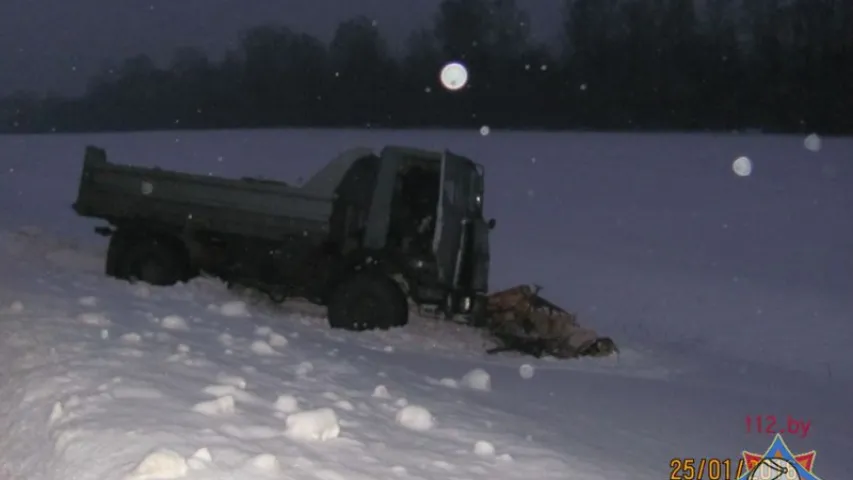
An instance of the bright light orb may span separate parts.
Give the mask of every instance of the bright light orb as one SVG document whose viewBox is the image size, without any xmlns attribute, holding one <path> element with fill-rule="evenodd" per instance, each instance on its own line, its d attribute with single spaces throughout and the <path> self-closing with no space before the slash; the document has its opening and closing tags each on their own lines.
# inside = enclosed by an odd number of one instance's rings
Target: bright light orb
<svg viewBox="0 0 853 480">
<path fill-rule="evenodd" d="M 451 91 L 457 91 L 463 88 L 467 84 L 468 78 L 468 71 L 463 64 L 456 62 L 452 62 L 445 65 L 440 72 L 440 81 L 444 88 Z"/>
</svg>

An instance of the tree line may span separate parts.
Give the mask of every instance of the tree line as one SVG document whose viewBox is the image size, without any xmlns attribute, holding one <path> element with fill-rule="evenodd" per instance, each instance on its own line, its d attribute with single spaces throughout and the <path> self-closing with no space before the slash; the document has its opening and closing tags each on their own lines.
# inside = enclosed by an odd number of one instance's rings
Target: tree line
<svg viewBox="0 0 853 480">
<path fill-rule="evenodd" d="M 237 48 L 214 60 L 195 48 L 178 48 L 169 64 L 161 67 L 144 54 L 132 57 L 95 75 L 79 98 L 21 92 L 0 99 L 0 132 L 51 132 L 274 127 L 297 126 L 400 128 L 431 127 L 628 130 L 756 130 L 786 132 L 852 133 L 853 124 L 853 0 L 705 0 L 700 5 L 692 0 L 565 0 L 560 46 L 533 42 L 529 18 L 514 0 L 443 0 L 432 22 L 412 34 L 402 50 L 391 48 L 374 22 L 362 16 L 341 22 L 329 43 L 279 25 L 262 25 L 241 33 Z M 469 84 L 458 93 L 444 90 L 438 80 L 438 71 L 449 61 L 463 62 L 470 72 Z"/>
</svg>

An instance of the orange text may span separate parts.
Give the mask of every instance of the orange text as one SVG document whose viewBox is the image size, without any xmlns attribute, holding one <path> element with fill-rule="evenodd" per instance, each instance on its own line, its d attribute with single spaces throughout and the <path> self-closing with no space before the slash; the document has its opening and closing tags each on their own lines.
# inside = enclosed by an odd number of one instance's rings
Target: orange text
<svg viewBox="0 0 853 480">
<path fill-rule="evenodd" d="M 669 463 L 670 471 L 670 480 L 738 480 L 745 472 L 745 467 L 743 458 L 736 460 L 711 457 L 683 457 L 681 458 L 672 458 Z"/>
</svg>

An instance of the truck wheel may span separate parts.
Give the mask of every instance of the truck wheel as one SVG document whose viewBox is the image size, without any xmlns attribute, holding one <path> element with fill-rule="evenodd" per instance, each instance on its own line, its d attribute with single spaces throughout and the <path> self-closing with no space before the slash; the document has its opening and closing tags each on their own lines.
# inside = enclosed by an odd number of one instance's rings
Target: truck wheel
<svg viewBox="0 0 853 480">
<path fill-rule="evenodd" d="M 373 274 L 363 274 L 353 276 L 334 289 L 327 305 L 330 327 L 359 331 L 378 329 L 385 330 L 393 327 L 404 326 L 408 321 L 408 306 L 406 297 L 397 284 L 385 276 Z"/>
<path fill-rule="evenodd" d="M 106 256 L 105 267 L 105 274 L 111 277 L 122 278 L 122 268 L 121 266 L 126 250 L 133 239 L 122 230 L 117 230 L 111 235 Z"/>
<path fill-rule="evenodd" d="M 189 260 L 185 252 L 170 242 L 150 237 L 144 237 L 132 242 L 128 241 L 121 246 L 121 259 L 117 267 L 117 277 L 129 280 L 136 280 L 158 286 L 167 286 L 188 280 L 191 276 Z"/>
</svg>

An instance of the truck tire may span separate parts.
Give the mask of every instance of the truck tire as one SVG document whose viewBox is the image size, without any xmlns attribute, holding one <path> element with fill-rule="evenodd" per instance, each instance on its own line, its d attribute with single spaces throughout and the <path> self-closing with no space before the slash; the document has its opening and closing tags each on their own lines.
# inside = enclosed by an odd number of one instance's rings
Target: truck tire
<svg viewBox="0 0 853 480">
<path fill-rule="evenodd" d="M 395 327 L 404 326 L 408 321 L 408 306 L 406 297 L 398 285 L 388 277 L 378 274 L 365 273 L 352 276 L 334 289 L 327 304 L 329 323 L 331 327 L 357 331 L 372 330 L 376 329 L 385 330 Z"/>
<path fill-rule="evenodd" d="M 124 230 L 117 230 L 111 235 L 106 256 L 105 267 L 105 274 L 111 277 L 121 278 L 121 265 L 124 254 L 127 249 L 129 243 L 133 240 Z"/>
<path fill-rule="evenodd" d="M 139 281 L 157 286 L 168 286 L 188 280 L 192 277 L 189 258 L 184 249 L 174 242 L 160 238 L 143 234 L 136 237 L 118 232 L 111 239 L 107 257 L 107 273 L 117 278 L 133 281 Z"/>
</svg>

